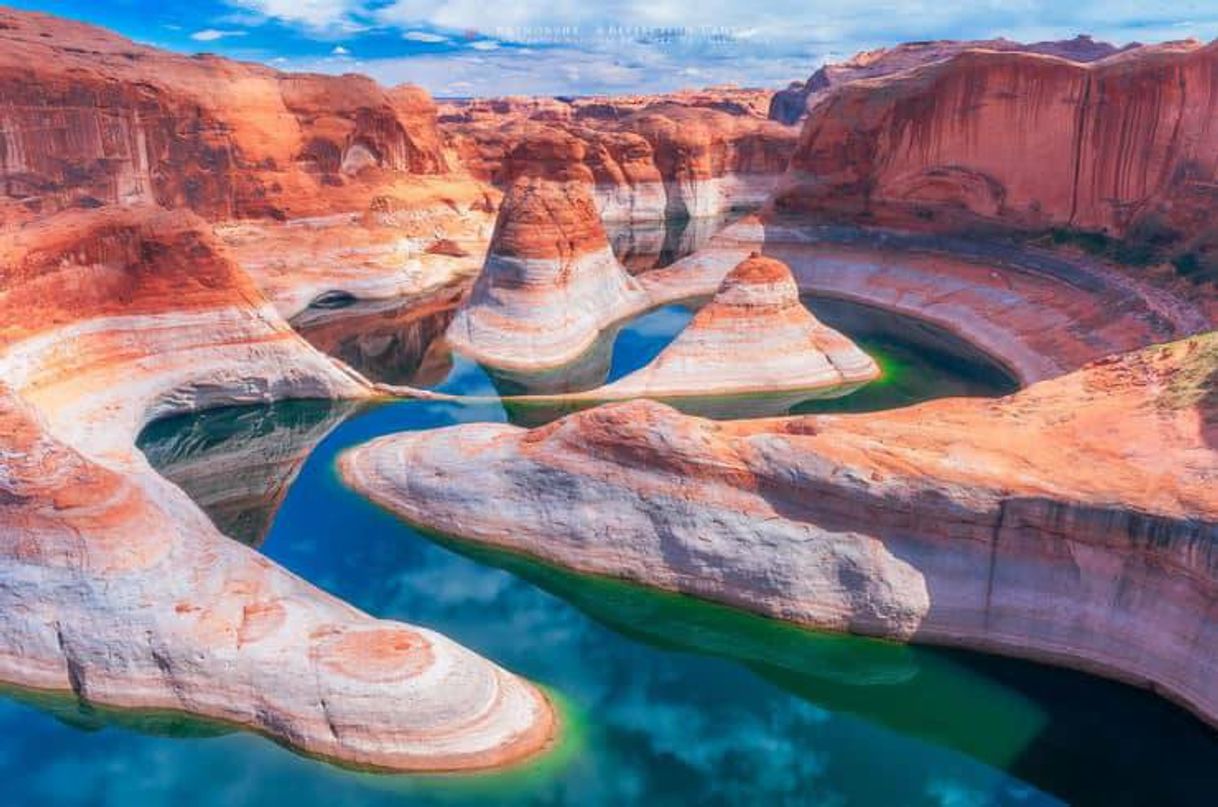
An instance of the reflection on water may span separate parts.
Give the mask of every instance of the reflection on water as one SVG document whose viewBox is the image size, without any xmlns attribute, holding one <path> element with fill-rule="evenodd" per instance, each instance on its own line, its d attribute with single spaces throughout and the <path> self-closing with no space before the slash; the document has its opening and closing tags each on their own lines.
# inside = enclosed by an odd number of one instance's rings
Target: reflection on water
<svg viewBox="0 0 1218 807">
<path fill-rule="evenodd" d="M 848 335 L 879 364 L 882 374 L 881 382 L 867 385 L 847 396 L 836 400 L 809 400 L 792 408 L 791 413 L 882 411 L 941 397 L 990 397 L 1014 393 L 1019 387 L 1014 378 L 992 359 L 955 335 L 933 325 L 855 302 L 822 297 L 803 296 L 804 303 L 822 322 Z"/>
<path fill-rule="evenodd" d="M 664 221 L 634 222 L 605 222 L 605 229 L 611 248 L 621 264 L 632 274 L 665 267 L 701 249 L 716 233 L 748 211 L 731 211 L 715 216 L 688 218 L 675 218 Z"/>
<path fill-rule="evenodd" d="M 421 535 L 341 486 L 332 467 L 339 451 L 385 433 L 508 418 L 501 404 L 405 401 L 355 412 L 340 422 L 328 404 L 296 403 L 179 418 L 149 429 L 140 444 L 202 500 L 263 505 L 279 496 L 228 495 L 210 481 L 259 467 L 283 468 L 280 458 L 311 452 L 280 504 L 262 551 L 285 567 L 371 613 L 432 627 L 556 692 L 567 709 L 561 751 L 511 771 L 459 777 L 358 775 L 304 759 L 244 732 L 222 734 L 205 725 L 194 735 L 180 721 L 131 723 L 66 701 L 0 700 L 0 768 L 10 803 L 165 804 L 573 804 L 782 804 L 873 805 L 1208 804 L 1218 782 L 1218 742 L 1202 725 L 1153 696 L 1098 679 L 1014 661 L 812 632 L 699 601 L 563 572 L 519 557 Z M 854 312 L 863 342 L 871 344 L 887 373 L 870 394 L 904 402 L 945 393 L 998 394 L 1010 384 L 996 368 L 945 349 L 933 362 L 895 333 L 864 332 L 865 312 Z M 608 376 L 635 370 L 675 326 L 660 319 L 632 322 L 617 335 Z M 455 392 L 482 393 L 498 389 L 482 369 L 456 362 L 445 383 Z M 268 490 L 285 477 L 281 470 L 264 475 Z M 861 391 L 826 406 L 847 407 Z"/>
<path fill-rule="evenodd" d="M 545 372 L 524 373 L 486 367 L 450 349 L 441 334 L 452 317 L 453 306 L 429 314 L 389 315 L 383 310 L 356 314 L 348 319 L 322 319 L 325 328 L 302 327 L 305 336 L 376 380 L 411 385 L 448 393 L 483 396 L 539 396 L 589 390 L 616 380 L 649 364 L 687 325 L 705 298 L 662 306 L 611 328 L 574 363 Z M 828 399 L 806 393 L 698 399 L 671 402 L 690 413 L 719 418 L 771 416 L 791 412 L 872 411 L 902 406 L 935 397 L 1000 395 L 1016 391 L 1017 383 L 1002 367 L 961 339 L 938 327 L 851 301 L 805 296 L 802 301 L 825 323 L 849 335 L 882 366 L 883 379 L 843 396 L 843 389 L 832 390 Z M 514 401 L 508 403 L 512 421 L 524 425 L 538 425 L 591 404 Z"/>
<path fill-rule="evenodd" d="M 460 289 L 450 289 L 439 293 L 426 300 L 355 302 L 340 309 L 312 306 L 293 319 L 292 324 L 301 335 L 317 348 L 345 362 L 375 381 L 429 387 L 440 383 L 453 371 L 449 351 L 440 347 L 441 338 L 455 314 L 460 296 Z"/>
<path fill-rule="evenodd" d="M 138 445 L 151 463 L 162 475 L 179 486 L 206 512 L 222 533 L 250 546 L 260 546 L 290 485 L 317 443 L 355 409 L 351 402 L 313 402 L 291 401 L 272 407 L 246 407 L 209 410 L 191 416 L 154 422 L 141 434 Z"/>
</svg>

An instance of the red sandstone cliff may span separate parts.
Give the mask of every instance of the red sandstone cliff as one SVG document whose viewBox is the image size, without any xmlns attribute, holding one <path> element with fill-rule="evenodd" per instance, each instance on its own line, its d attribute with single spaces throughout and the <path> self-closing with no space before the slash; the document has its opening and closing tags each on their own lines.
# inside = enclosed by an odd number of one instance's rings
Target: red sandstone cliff
<svg viewBox="0 0 1218 807">
<path fill-rule="evenodd" d="M 1116 47 L 1104 42 L 1098 42 L 1084 34 L 1070 40 L 1048 41 L 1024 44 L 1003 38 L 964 41 L 944 40 L 903 43 L 893 47 L 861 52 L 841 63 L 827 63 L 817 70 L 805 83 L 796 83 L 772 96 L 767 112 L 771 119 L 787 124 L 794 124 L 805 116 L 809 107 L 827 95 L 829 90 L 852 81 L 877 78 L 945 59 L 967 50 L 1017 51 L 1050 55 L 1078 62 L 1091 62 L 1119 52 Z"/>
<path fill-rule="evenodd" d="M 211 218 L 313 215 L 350 196 L 343 187 L 374 184 L 377 172 L 433 173 L 444 167 L 431 100 L 415 87 L 384 89 L 366 77 L 290 74 L 208 55 L 183 56 L 140 45 L 97 28 L 52 17 L 0 10 L 0 217 L 13 220 L 75 206 L 90 207 L 111 203 L 152 202 L 168 207 L 185 206 Z"/>
<path fill-rule="evenodd" d="M 911 71 L 842 87 L 819 104 L 808 119 L 775 208 L 779 212 L 810 212 L 857 219 L 961 228 L 981 221 L 1034 230 L 1055 227 L 1093 232 L 1203 258 L 1218 244 L 1213 213 L 1218 197 L 1218 130 L 1213 124 L 1218 107 L 1218 46 L 1184 42 L 1132 50 L 1089 65 L 1038 55 L 973 50 Z"/>
</svg>

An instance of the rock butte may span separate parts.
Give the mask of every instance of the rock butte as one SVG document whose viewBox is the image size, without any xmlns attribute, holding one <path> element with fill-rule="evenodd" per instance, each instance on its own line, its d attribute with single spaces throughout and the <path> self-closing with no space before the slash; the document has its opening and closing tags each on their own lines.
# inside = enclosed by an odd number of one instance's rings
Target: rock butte
<svg viewBox="0 0 1218 807">
<path fill-rule="evenodd" d="M 514 178 L 504 198 L 484 268 L 448 329 L 448 340 L 460 351 L 487 365 L 515 369 L 544 369 L 570 363 L 591 347 L 605 327 L 639 309 L 646 298 L 640 286 L 623 270 L 610 248 L 587 185 L 588 171 L 582 162 L 583 142 L 557 132 L 530 138 L 514 149 L 509 159 Z"/>
<path fill-rule="evenodd" d="M 1073 666 L 1155 688 L 1211 721 L 1218 721 L 1218 627 L 1209 616 L 1218 583 L 1211 549 L 1218 534 L 1218 405 L 1212 396 L 1218 369 L 1218 335 L 1211 334 L 1108 359 L 1000 400 L 952 399 L 866 416 L 821 416 L 719 423 L 686 416 L 653 401 L 600 406 L 531 431 L 503 424 L 475 424 L 379 439 L 345 454 L 340 464 L 346 482 L 414 524 L 531 555 L 563 567 L 682 592 L 818 627 L 900 639 L 967 646 Z"/>
<path fill-rule="evenodd" d="M 754 254 L 733 268 L 723 280 L 713 299 L 696 313 L 689 325 L 648 365 L 612 383 L 581 395 L 596 400 L 642 397 L 655 399 L 694 398 L 770 393 L 795 392 L 801 400 L 814 391 L 842 394 L 879 376 L 879 366 L 846 337 L 819 322 L 801 302 L 798 289 L 789 269 L 781 262 Z"/>
<path fill-rule="evenodd" d="M 83 701 L 114 706 L 176 710 L 249 727 L 306 752 L 360 766 L 399 769 L 463 769 L 508 763 L 546 747 L 555 724 L 550 704 L 535 688 L 432 631 L 369 617 L 313 587 L 220 532 L 184 493 L 155 472 L 132 444 L 143 425 L 157 416 L 224 404 L 263 402 L 286 397 L 369 397 L 370 387 L 297 337 L 193 214 L 139 206 L 60 214 L 0 236 L 3 290 L 0 294 L 0 415 L 6 460 L 0 487 L 0 557 L 5 583 L 0 592 L 0 679 L 9 684 L 74 693 Z"/>
</svg>

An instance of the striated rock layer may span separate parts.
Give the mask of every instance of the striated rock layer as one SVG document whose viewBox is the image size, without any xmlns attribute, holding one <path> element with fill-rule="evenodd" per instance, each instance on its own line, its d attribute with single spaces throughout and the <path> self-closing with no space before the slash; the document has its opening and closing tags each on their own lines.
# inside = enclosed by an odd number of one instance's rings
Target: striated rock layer
<svg viewBox="0 0 1218 807">
<path fill-rule="evenodd" d="M 364 300 L 418 294 L 455 280 L 471 280 L 481 265 L 492 228 L 497 191 L 460 171 L 441 142 L 434 103 L 422 90 L 406 85 L 385 89 L 366 77 L 292 74 L 208 55 L 187 56 L 142 46 L 98 28 L 48 16 L 0 9 L 0 224 L 15 226 L 61 210 L 135 204 L 190 209 L 211 221 L 233 257 L 286 318 L 298 314 L 319 297 L 341 293 Z"/>
<path fill-rule="evenodd" d="M 772 96 L 768 108 L 768 116 L 772 119 L 790 125 L 802 120 L 809 109 L 828 96 L 833 89 L 851 82 L 878 78 L 949 58 L 967 50 L 1014 51 L 1050 55 L 1078 62 L 1091 62 L 1117 53 L 1119 49 L 1105 42 L 1099 42 L 1086 35 L 1080 35 L 1070 40 L 1048 41 L 1024 44 L 1003 38 L 983 40 L 940 40 L 903 43 L 893 47 L 861 52 L 841 63 L 828 63 L 819 68 L 806 82 L 796 83 Z M 1124 49 L 1139 47 L 1131 44 Z"/>
<path fill-rule="evenodd" d="M 663 268 L 651 270 L 636 277 L 652 306 L 715 293 L 730 269 L 756 251 L 787 264 L 801 292 L 850 300 L 924 321 L 955 334 L 1000 363 L 1025 384 L 1061 375 L 1101 357 L 1212 330 L 1213 308 L 1190 284 L 1165 283 L 1098 261 L 1007 243 L 878 229 L 769 222 L 750 216 L 727 226 L 696 253 Z"/>
<path fill-rule="evenodd" d="M 0 14 L 0 181 L 4 217 L 48 213 L 65 207 L 138 202 L 190 208 L 210 218 L 258 216 L 292 217 L 329 211 L 351 193 L 364 194 L 388 172 L 434 173 L 447 167 L 435 125 L 435 107 L 422 89 L 406 86 L 386 90 L 367 77 L 280 73 L 267 67 L 205 55 L 185 56 L 143 46 L 98 28 L 44 15 L 2 10 Z"/>
<path fill-rule="evenodd" d="M 961 645 L 1070 665 L 1157 689 L 1211 721 L 1218 721 L 1218 625 L 1211 616 L 1218 585 L 1213 549 L 1218 533 L 1218 404 L 1212 393 L 1218 373 L 1218 334 L 1209 334 L 1100 362 L 1001 400 L 950 399 L 885 413 L 714 423 L 644 401 L 596 408 L 532 431 L 501 424 L 481 424 L 382 438 L 345 454 L 341 470 L 348 483 L 413 523 L 541 558 L 550 563 L 698 596 L 822 628 L 916 641 Z"/>
<path fill-rule="evenodd" d="M 602 329 L 638 309 L 645 296 L 635 280 L 626 273 L 612 253 L 588 188 L 588 170 L 582 163 L 584 144 L 578 140 L 557 132 L 528 139 L 514 150 L 509 160 L 515 177 L 503 201 L 485 266 L 449 328 L 448 339 L 456 349 L 485 364 L 503 368 L 542 369 L 569 363 L 593 345 Z"/>
<path fill-rule="evenodd" d="M 142 426 L 157 416 L 210 406 L 298 397 L 369 397 L 368 383 L 323 356 L 296 335 L 191 214 L 136 207 L 67 214 L 0 235 L 0 377 L 0 451 L 5 456 L 0 495 L 0 681 L 19 686 L 72 692 L 84 702 L 124 707 L 178 710 L 247 727 L 308 753 L 356 765 L 397 769 L 459 769 L 508 763 L 546 746 L 553 728 L 552 707 L 535 688 L 432 631 L 371 618 L 281 569 L 252 550 L 222 535 L 185 493 L 154 472 L 133 444 Z"/>
<path fill-rule="evenodd" d="M 605 221 L 656 221 L 676 218 L 717 216 L 735 209 L 760 206 L 773 189 L 794 150 L 797 130 L 766 120 L 751 103 L 740 103 L 730 91 L 619 99 L 505 99 L 446 104 L 440 111 L 441 129 L 474 175 L 503 185 L 512 173 L 506 159 L 514 145 L 539 131 L 561 131 L 584 142 L 586 148 L 580 158 L 590 171 L 596 205 Z"/>
<path fill-rule="evenodd" d="M 712 300 L 700 309 L 686 328 L 648 365 L 608 385 L 586 394 L 592 398 L 646 397 L 664 399 L 779 392 L 846 391 L 879 376 L 879 368 L 872 359 L 841 334 L 819 322 L 801 302 L 798 289 L 788 267 L 778 261 L 755 254 L 729 271 Z"/>
<path fill-rule="evenodd" d="M 916 69 L 840 87 L 818 104 L 806 122 L 787 177 L 774 203 L 775 210 L 950 229 L 988 224 L 1027 230 L 1083 231 L 1126 241 L 1150 251 L 1173 255 L 1184 270 L 1205 266 L 1218 239 L 1213 223 L 1218 146 L 1214 126 L 1218 47 L 1189 41 L 1142 47 L 1087 64 L 1036 54 L 972 50 Z"/>
</svg>

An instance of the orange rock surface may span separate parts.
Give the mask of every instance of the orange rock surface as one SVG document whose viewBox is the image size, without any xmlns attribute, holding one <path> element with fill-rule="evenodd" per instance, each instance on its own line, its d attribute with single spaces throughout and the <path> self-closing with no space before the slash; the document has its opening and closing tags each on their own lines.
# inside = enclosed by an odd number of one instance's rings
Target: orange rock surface
<svg viewBox="0 0 1218 807">
<path fill-rule="evenodd" d="M 502 184 L 511 180 L 505 157 L 515 144 L 540 129 L 562 130 L 586 142 L 584 162 L 591 169 L 598 207 L 606 219 L 658 219 L 666 216 L 711 216 L 735 206 L 759 205 L 787 163 L 794 146 L 796 131 L 766 119 L 756 107 L 756 94 L 729 90 L 703 92 L 619 99 L 508 99 L 445 104 L 440 111 L 441 128 L 474 175 Z"/>
<path fill-rule="evenodd" d="M 93 27 L 38 14 L 0 11 L 0 119 L 5 120 L 0 165 L 5 201 L 0 211 L 7 220 L 74 206 L 142 202 L 188 207 L 212 219 L 245 216 L 295 217 L 329 211 L 346 196 L 365 194 L 385 172 L 434 173 L 446 167 L 435 127 L 435 108 L 424 92 L 407 86 L 387 91 L 366 77 L 286 74 L 261 66 L 208 56 L 184 56 L 146 47 Z"/>
<path fill-rule="evenodd" d="M 893 47 L 861 52 L 841 63 L 828 63 L 819 68 L 806 82 L 796 83 L 772 96 L 767 112 L 771 119 L 787 124 L 794 124 L 806 115 L 809 107 L 815 105 L 837 87 L 850 82 L 877 78 L 948 58 L 967 50 L 1015 51 L 1050 55 L 1078 62 L 1090 62 L 1118 53 L 1118 48 L 1085 35 L 1080 35 L 1071 40 L 1049 41 L 1025 44 L 1002 38 L 983 40 L 941 40 L 904 43 Z"/>
<path fill-rule="evenodd" d="M 583 142 L 561 131 L 547 131 L 525 140 L 515 148 L 506 162 L 514 176 L 501 206 L 493 238 L 482 271 L 449 328 L 448 340 L 456 349 L 492 367 L 538 371 L 570 363 L 591 347 L 605 327 L 642 308 L 646 298 L 639 284 L 622 268 L 611 250 L 587 181 L 589 171 L 581 161 L 585 148 Z"/>
<path fill-rule="evenodd" d="M 588 398 L 600 400 L 634 397 L 658 399 L 712 399 L 723 396 L 787 393 L 778 411 L 815 394 L 827 395 L 842 394 L 880 376 L 877 364 L 844 335 L 822 324 L 801 302 L 797 286 L 789 268 L 781 262 L 755 253 L 728 272 L 712 300 L 699 309 L 689 324 L 652 362 L 608 385 L 585 393 Z"/>
<path fill-rule="evenodd" d="M 1149 247 L 1204 257 L 1218 236 L 1213 229 L 1214 185 L 1218 164 L 1213 119 L 1218 48 L 1190 41 L 1138 48 L 1087 64 L 1037 54 L 972 50 L 915 69 L 840 87 L 819 103 L 806 122 L 786 180 L 774 203 L 777 210 L 951 229 L 990 223 L 1036 231 L 1053 227 L 1102 233 Z"/>
</svg>

